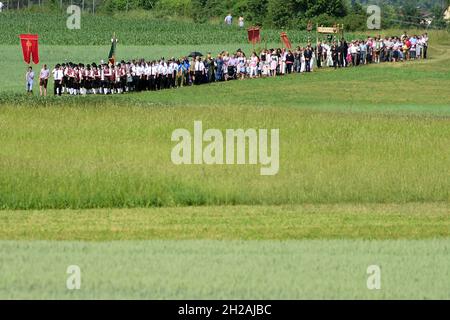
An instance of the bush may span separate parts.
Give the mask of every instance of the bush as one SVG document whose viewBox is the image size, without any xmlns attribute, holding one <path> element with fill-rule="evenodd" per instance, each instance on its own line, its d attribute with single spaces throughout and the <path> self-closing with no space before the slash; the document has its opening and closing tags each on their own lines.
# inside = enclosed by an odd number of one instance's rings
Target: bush
<svg viewBox="0 0 450 320">
<path fill-rule="evenodd" d="M 367 26 L 367 17 L 364 15 L 351 13 L 345 17 L 341 20 L 344 25 L 345 30 L 349 31 L 364 30 Z"/>
<path fill-rule="evenodd" d="M 159 13 L 165 15 L 188 16 L 190 16 L 192 12 L 192 1 L 190 0 L 160 0 L 156 3 L 155 8 L 155 10 Z"/>
<path fill-rule="evenodd" d="M 273 26 L 279 28 L 285 28 L 289 27 L 292 23 L 293 13 L 292 2 L 287 1 L 283 0 L 269 0 L 268 3 L 267 8 L 266 25 Z"/>
</svg>

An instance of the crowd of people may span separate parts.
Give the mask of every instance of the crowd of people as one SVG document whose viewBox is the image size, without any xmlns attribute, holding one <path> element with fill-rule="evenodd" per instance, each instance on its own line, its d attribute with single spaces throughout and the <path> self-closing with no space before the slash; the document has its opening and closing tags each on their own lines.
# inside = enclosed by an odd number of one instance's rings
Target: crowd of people
<svg viewBox="0 0 450 320">
<path fill-rule="evenodd" d="M 72 62 L 57 64 L 50 73 L 45 64 L 39 75 L 40 94 L 45 96 L 49 77 L 54 77 L 54 95 L 119 94 L 135 91 L 153 91 L 207 83 L 249 78 L 274 77 L 292 73 L 312 72 L 314 68 L 331 67 L 335 68 L 356 67 L 364 65 L 422 59 L 427 59 L 428 38 L 427 34 L 408 36 L 406 32 L 400 37 L 372 37 L 348 42 L 344 39 L 327 41 L 318 41 L 317 45 L 313 47 L 310 43 L 303 47 L 298 47 L 294 50 L 282 48 L 274 49 L 263 49 L 259 53 L 253 52 L 248 56 L 240 49 L 233 53 L 224 51 L 215 56 L 208 54 L 204 57 L 200 56 L 153 60 L 141 59 L 116 63 L 108 62 L 85 64 Z M 27 90 L 32 91 L 34 74 L 31 68 L 27 71 Z"/>
</svg>

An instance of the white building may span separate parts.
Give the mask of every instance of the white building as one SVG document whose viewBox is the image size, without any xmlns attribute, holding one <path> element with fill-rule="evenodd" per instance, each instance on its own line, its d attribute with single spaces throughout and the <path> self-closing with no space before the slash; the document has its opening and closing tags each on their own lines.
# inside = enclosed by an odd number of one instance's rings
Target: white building
<svg viewBox="0 0 450 320">
<path fill-rule="evenodd" d="M 444 13 L 444 18 L 446 21 L 450 21 L 450 5 Z"/>
</svg>

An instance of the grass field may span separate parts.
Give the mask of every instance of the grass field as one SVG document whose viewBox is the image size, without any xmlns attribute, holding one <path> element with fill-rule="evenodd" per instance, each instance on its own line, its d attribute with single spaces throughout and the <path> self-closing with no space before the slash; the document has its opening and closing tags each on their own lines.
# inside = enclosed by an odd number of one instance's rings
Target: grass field
<svg viewBox="0 0 450 320">
<path fill-rule="evenodd" d="M 203 299 L 423 299 L 450 299 L 450 263 L 448 257 L 450 244 L 448 240 L 383 241 L 341 240 L 259 241 L 213 241 L 209 240 L 193 241 L 115 241 L 111 242 L 53 241 L 0 241 L 1 256 L 0 297 L 4 299 Z M 79 290 L 66 289 L 67 267 L 76 264 L 81 270 L 81 286 Z M 381 270 L 381 288 L 377 290 L 367 290 L 368 266 L 379 266 Z"/>
<path fill-rule="evenodd" d="M 155 92 L 114 96 L 44 98 L 24 95 L 24 67 L 15 36 L 26 17 L 8 17 L 0 22 L 5 28 L 1 35 L 0 88 L 0 298 L 176 298 L 280 298 L 449 299 L 450 275 L 449 256 L 450 218 L 450 36 L 442 32 L 431 33 L 430 59 L 426 61 L 378 65 L 334 71 L 326 69 L 310 74 L 223 83 Z M 204 128 L 280 128 L 280 170 L 276 176 L 260 176 L 259 165 L 210 166 L 206 165 L 176 166 L 170 161 L 172 130 L 179 128 L 193 129 L 194 120 L 202 120 Z M 194 50 L 217 52 L 224 49 L 251 48 L 238 40 L 237 29 L 225 35 L 216 25 L 203 40 L 188 37 L 167 43 L 144 34 L 145 46 L 138 46 L 136 32 L 124 27 L 118 49 L 118 58 L 155 57 L 186 54 Z M 44 29 L 41 16 L 33 20 L 33 32 L 42 31 L 41 62 L 51 65 L 66 60 L 89 62 L 105 59 L 109 48 L 108 41 L 102 42 L 112 22 L 104 17 L 86 22 L 100 31 L 85 39 L 77 32 L 65 37 L 77 45 L 61 44 L 56 36 L 58 17 Z M 381 265 L 383 272 L 383 290 L 371 291 L 366 288 L 366 267 L 372 264 Z M 83 290 L 66 290 L 66 267 L 72 264 L 80 265 L 83 276 Z M 183 22 L 165 22 L 160 30 L 186 32 L 206 27 Z M 122 26 L 131 21 L 125 16 Z"/>
<path fill-rule="evenodd" d="M 450 208 L 448 203 L 408 203 L 410 204 L 322 205 L 243 206 L 190 207 L 117 209 L 59 210 L 0 211 L 0 240 L 58 240 L 97 241 L 128 240 L 284 240 L 356 239 L 373 240 L 414 240 L 440 238 L 445 239 L 450 236 Z"/>
</svg>

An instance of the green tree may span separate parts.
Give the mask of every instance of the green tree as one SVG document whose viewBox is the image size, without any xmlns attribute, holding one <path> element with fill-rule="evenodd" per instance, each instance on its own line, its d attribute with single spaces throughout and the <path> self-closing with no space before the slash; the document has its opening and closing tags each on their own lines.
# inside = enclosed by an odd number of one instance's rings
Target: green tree
<svg viewBox="0 0 450 320">
<path fill-rule="evenodd" d="M 293 1 L 285 0 L 268 0 L 267 9 L 267 14 L 266 18 L 267 24 L 279 28 L 285 28 L 291 25 L 292 20 L 293 16 Z"/>
</svg>

